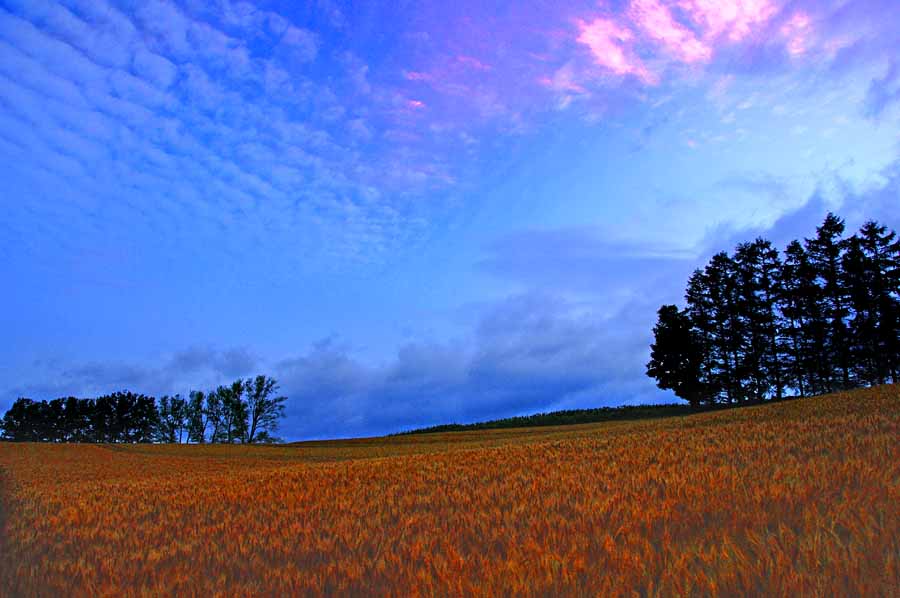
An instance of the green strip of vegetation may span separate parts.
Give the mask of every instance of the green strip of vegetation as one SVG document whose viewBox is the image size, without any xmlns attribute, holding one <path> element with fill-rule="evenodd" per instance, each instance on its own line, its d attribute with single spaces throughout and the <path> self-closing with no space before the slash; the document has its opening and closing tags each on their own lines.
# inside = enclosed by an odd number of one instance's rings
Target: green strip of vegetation
<svg viewBox="0 0 900 598">
<path fill-rule="evenodd" d="M 571 410 L 567 410 L 506 418 L 469 424 L 447 424 L 401 432 L 392 436 L 416 434 L 513 428 L 569 425 L 589 423 L 682 416 L 704 410 L 680 404 L 661 404 L 657 405 L 643 405 Z"/>
</svg>

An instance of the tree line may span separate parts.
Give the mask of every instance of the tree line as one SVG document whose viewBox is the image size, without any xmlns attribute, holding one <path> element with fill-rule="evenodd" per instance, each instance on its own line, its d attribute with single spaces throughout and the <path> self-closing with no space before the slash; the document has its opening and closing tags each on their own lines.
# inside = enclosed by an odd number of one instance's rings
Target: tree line
<svg viewBox="0 0 900 598">
<path fill-rule="evenodd" d="M 732 254 L 722 251 L 690 276 L 685 293 L 685 308 L 664 304 L 659 310 L 647 373 L 663 389 L 670 389 L 693 405 L 735 403 L 820 394 L 857 387 L 900 381 L 900 243 L 895 232 L 874 221 L 866 222 L 857 233 L 846 238 L 844 221 L 830 212 L 812 238 L 791 241 L 782 254 L 765 238 L 739 244 Z"/>
<path fill-rule="evenodd" d="M 107 443 L 266 443 L 280 441 L 274 435 L 280 420 L 284 415 L 286 397 L 277 395 L 278 385 L 274 379 L 262 375 L 254 378 L 242 379 L 207 392 L 191 391 L 186 398 L 179 394 L 157 398 L 125 391 L 88 399 L 69 397 L 46 401 L 36 401 L 26 398 L 17 399 L 0 421 L 1 438 L 13 441 Z"/>
</svg>

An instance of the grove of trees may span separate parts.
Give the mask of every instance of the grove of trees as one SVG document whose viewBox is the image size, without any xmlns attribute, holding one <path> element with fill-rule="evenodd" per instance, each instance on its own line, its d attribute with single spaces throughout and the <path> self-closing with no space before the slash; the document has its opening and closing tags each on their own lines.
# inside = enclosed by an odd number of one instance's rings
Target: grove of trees
<svg viewBox="0 0 900 598">
<path fill-rule="evenodd" d="M 696 270 L 688 280 L 684 308 L 666 304 L 659 309 L 647 372 L 662 389 L 669 389 L 693 405 L 746 402 L 819 394 L 850 388 L 900 381 L 900 243 L 895 232 L 871 220 L 856 233 L 846 238 L 844 221 L 830 212 L 812 238 L 792 241 L 782 253 L 762 238 L 739 244 L 731 255 L 724 251 L 714 255 L 704 268 Z"/>
<path fill-rule="evenodd" d="M 120 392 L 91 399 L 69 397 L 46 401 L 35 401 L 25 398 L 17 399 L 0 421 L 0 432 L 4 439 L 14 441 L 112 443 L 156 442 L 161 443 L 258 443 L 279 441 L 273 436 L 284 413 L 286 397 L 277 395 L 278 385 L 274 379 L 261 375 L 207 391 L 191 391 L 186 398 L 180 395 L 164 396 L 159 399 L 129 392 Z"/>
</svg>

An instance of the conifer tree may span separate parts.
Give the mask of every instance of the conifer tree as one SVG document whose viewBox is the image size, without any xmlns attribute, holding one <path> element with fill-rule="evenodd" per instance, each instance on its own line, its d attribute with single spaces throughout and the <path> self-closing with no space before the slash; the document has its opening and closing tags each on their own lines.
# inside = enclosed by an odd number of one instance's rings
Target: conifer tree
<svg viewBox="0 0 900 598">
<path fill-rule="evenodd" d="M 777 317 L 777 302 L 780 291 L 780 271 L 782 266 L 778 252 L 768 241 L 760 238 L 753 242 L 740 244 L 735 251 L 734 262 L 736 270 L 736 317 L 743 335 L 741 349 L 737 354 L 738 365 L 736 369 L 741 388 L 745 388 L 750 398 L 761 400 L 771 395 L 780 398 L 784 393 L 783 370 L 780 352 L 780 334 Z"/>
<path fill-rule="evenodd" d="M 794 240 L 787 247 L 781 274 L 781 293 L 779 303 L 785 346 L 785 367 L 789 381 L 801 396 L 824 392 L 825 385 L 819 364 L 822 358 L 826 331 L 815 270 L 809 260 L 809 255 L 799 241 Z"/>
<path fill-rule="evenodd" d="M 701 381 L 702 373 L 702 350 L 687 310 L 681 311 L 674 305 L 663 305 L 658 312 L 658 321 L 654 329 L 654 342 L 651 346 L 651 359 L 647 366 L 647 374 L 657 380 L 657 386 L 662 389 L 671 389 L 679 397 L 687 401 L 693 406 L 697 406 L 708 399 L 706 395 Z"/>
<path fill-rule="evenodd" d="M 817 227 L 815 238 L 805 240 L 811 264 L 815 270 L 821 294 L 826 330 L 824 362 L 826 382 L 826 390 L 830 391 L 851 387 L 851 351 L 847 326 L 847 319 L 849 315 L 847 291 L 843 284 L 844 276 L 842 266 L 846 243 L 842 238 L 845 228 L 843 220 L 829 212 L 821 226 Z"/>
</svg>

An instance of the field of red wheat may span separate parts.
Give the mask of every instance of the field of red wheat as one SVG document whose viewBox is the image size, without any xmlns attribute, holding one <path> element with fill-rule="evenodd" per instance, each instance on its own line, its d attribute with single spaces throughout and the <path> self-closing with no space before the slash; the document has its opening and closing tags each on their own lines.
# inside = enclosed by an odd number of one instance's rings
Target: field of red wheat
<svg viewBox="0 0 900 598">
<path fill-rule="evenodd" d="M 674 419 L 249 448 L 213 446 L 113 446 L 0 444 L 1 524 L 0 593 L 10 596 L 231 596 L 327 594 L 381 596 L 704 596 L 899 596 L 900 580 L 900 387 L 888 387 Z"/>
</svg>

